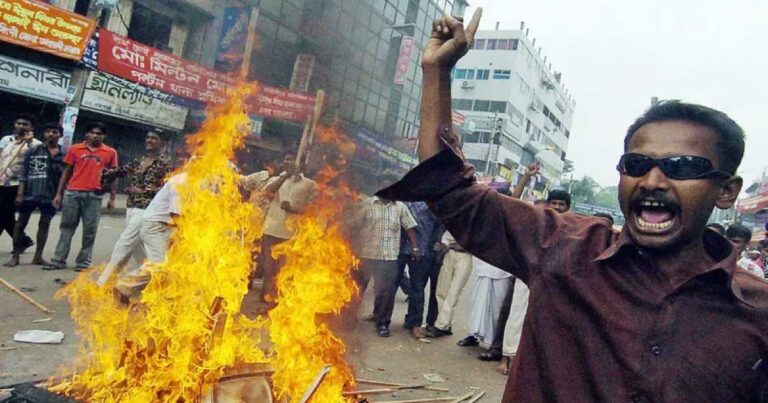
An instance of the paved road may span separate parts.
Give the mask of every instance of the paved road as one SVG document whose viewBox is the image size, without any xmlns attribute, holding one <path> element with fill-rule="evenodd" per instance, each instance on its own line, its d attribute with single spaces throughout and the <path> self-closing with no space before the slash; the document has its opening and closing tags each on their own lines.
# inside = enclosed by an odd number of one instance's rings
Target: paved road
<svg viewBox="0 0 768 403">
<path fill-rule="evenodd" d="M 451 389 L 451 395 L 463 395 L 473 387 L 487 391 L 484 402 L 500 402 L 505 378 L 494 371 L 495 363 L 484 363 L 475 358 L 480 351 L 473 348 L 459 348 L 454 344 L 466 333 L 466 316 L 469 309 L 468 297 L 461 300 L 457 314 L 457 322 L 454 336 L 426 343 L 413 339 L 401 325 L 407 305 L 400 294 L 396 307 L 391 338 L 385 339 L 377 337 L 371 324 L 363 323 L 345 340 L 349 348 L 349 360 L 355 368 L 359 378 L 405 383 L 423 383 L 422 373 L 439 373 L 447 382 L 442 386 Z M 70 270 L 50 272 L 42 271 L 37 266 L 22 265 L 15 268 L 0 267 L 0 276 L 18 287 L 34 289 L 28 294 L 54 311 L 51 316 L 38 311 L 4 288 L 0 288 L 0 386 L 48 377 L 62 364 L 71 362 L 75 354 L 78 342 L 69 314 L 67 301 L 53 299 L 53 295 L 60 287 L 54 279 L 70 280 L 77 274 Z M 112 246 L 122 230 L 123 218 L 105 215 L 101 222 L 94 254 L 94 262 L 103 262 L 108 259 Z M 61 345 L 35 345 L 12 342 L 14 332 L 28 329 L 63 331 L 66 336 Z M 378 400 L 390 400 L 436 396 L 423 392 L 399 392 L 396 399 L 391 396 L 380 396 Z M 0 235 L 0 264 L 8 259 L 11 243 L 6 234 Z M 53 221 L 46 257 L 50 257 L 58 237 L 58 216 Z M 72 260 L 80 244 L 80 234 L 78 230 L 72 250 Z M 366 294 L 364 312 L 370 311 L 372 296 Z M 33 216 L 29 231 L 34 236 L 38 216 Z M 53 320 L 40 323 L 31 323 L 35 320 L 49 317 Z M 22 263 L 30 261 L 31 253 L 22 256 Z M 14 350 L 2 350 L 12 346 Z"/>
</svg>

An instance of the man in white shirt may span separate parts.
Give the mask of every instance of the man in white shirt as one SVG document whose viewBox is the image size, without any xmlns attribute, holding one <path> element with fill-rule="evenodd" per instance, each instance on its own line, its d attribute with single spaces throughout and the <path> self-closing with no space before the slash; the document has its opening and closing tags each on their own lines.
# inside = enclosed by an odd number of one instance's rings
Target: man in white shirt
<svg viewBox="0 0 768 403">
<path fill-rule="evenodd" d="M 303 212 L 309 204 L 316 189 L 316 183 L 301 173 L 296 173 L 295 158 L 292 154 L 286 154 L 283 163 L 283 172 L 279 177 L 271 178 L 266 187 L 267 192 L 277 188 L 276 193 L 270 204 L 265 217 L 262 240 L 263 284 L 260 298 L 270 306 L 274 305 L 277 297 L 277 291 L 275 280 L 280 268 L 284 263 L 284 259 L 275 259 L 271 253 L 275 246 L 288 240 L 294 235 L 294 229 L 290 227 L 289 221 Z"/>
<path fill-rule="evenodd" d="M 748 227 L 738 224 L 733 224 L 726 229 L 725 236 L 731 243 L 740 259 L 737 261 L 737 265 L 751 274 L 761 279 L 765 279 L 764 273 L 760 266 L 751 259 L 744 253 L 751 240 L 752 236 L 752 232 Z"/>
</svg>

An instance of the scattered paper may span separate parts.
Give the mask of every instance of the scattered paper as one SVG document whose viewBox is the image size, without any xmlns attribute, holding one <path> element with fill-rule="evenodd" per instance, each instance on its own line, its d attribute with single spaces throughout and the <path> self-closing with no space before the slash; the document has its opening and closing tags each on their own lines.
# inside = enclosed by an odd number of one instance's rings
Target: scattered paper
<svg viewBox="0 0 768 403">
<path fill-rule="evenodd" d="M 19 342 L 42 344 L 60 344 L 64 338 L 64 333 L 60 331 L 55 332 L 40 330 L 27 330 L 23 331 L 18 331 L 14 336 L 14 341 Z"/>
<path fill-rule="evenodd" d="M 38 323 L 47 322 L 52 320 L 52 318 L 48 317 L 50 318 L 46 318 L 34 320 L 33 319 L 32 323 Z"/>
<path fill-rule="evenodd" d="M 437 373 L 434 373 L 430 374 L 423 374 L 423 376 L 427 381 L 435 383 L 444 383 L 446 382 L 444 378 L 438 374 Z"/>
</svg>

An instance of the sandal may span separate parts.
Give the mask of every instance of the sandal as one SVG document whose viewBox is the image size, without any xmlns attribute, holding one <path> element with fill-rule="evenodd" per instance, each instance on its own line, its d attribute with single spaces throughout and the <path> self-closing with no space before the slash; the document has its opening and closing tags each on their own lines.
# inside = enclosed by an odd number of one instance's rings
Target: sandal
<svg viewBox="0 0 768 403">
<path fill-rule="evenodd" d="M 482 361 L 501 361 L 503 357 L 503 355 L 501 351 L 494 349 L 486 351 L 480 354 L 478 358 Z"/>
</svg>

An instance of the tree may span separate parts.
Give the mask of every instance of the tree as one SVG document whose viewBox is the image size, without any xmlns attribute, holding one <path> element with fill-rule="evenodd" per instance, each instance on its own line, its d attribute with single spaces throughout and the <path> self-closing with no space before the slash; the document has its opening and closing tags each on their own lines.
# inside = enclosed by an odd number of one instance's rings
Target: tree
<svg viewBox="0 0 768 403">
<path fill-rule="evenodd" d="M 582 178 L 573 182 L 570 187 L 570 192 L 574 201 L 593 204 L 596 200 L 597 193 L 599 192 L 600 188 L 599 184 L 592 178 L 588 176 L 583 176 Z"/>
<path fill-rule="evenodd" d="M 606 207 L 614 208 L 615 209 L 619 209 L 618 196 L 618 186 L 608 186 L 600 189 L 595 196 L 595 200 L 596 204 Z"/>
</svg>

